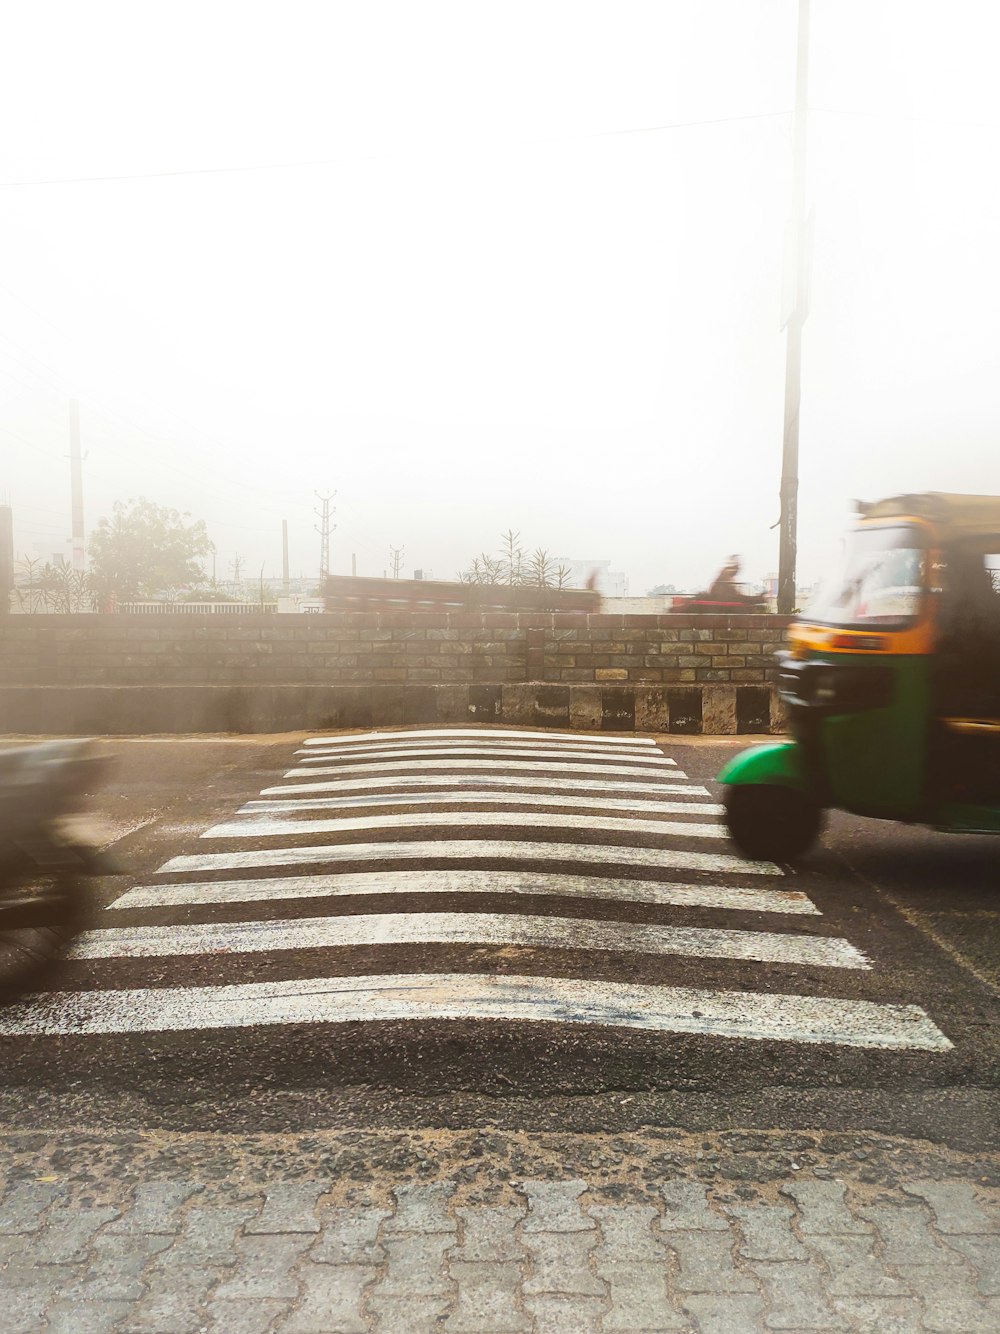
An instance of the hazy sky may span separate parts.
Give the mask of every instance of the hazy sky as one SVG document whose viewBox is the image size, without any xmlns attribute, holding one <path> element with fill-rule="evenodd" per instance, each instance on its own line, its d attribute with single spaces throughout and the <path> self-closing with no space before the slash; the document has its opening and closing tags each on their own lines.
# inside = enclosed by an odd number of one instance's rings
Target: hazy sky
<svg viewBox="0 0 1000 1334">
<path fill-rule="evenodd" d="M 68 398 L 80 397 L 88 528 L 118 499 L 142 494 L 207 520 L 223 577 L 238 552 L 246 572 L 280 575 L 280 519 L 289 518 L 293 574 L 318 568 L 314 491 L 337 491 L 334 572 L 383 573 L 390 544 L 405 546 L 404 574 L 419 566 L 447 579 L 509 526 L 558 555 L 611 559 L 637 595 L 658 581 L 703 586 L 730 550 L 743 552 L 749 577 L 775 570 L 785 347 L 780 325 L 784 236 L 790 201 L 796 0 L 542 0 L 301 3 L 16 0 L 6 11 L 0 83 L 0 485 L 14 506 L 17 553 L 69 535 Z M 850 498 L 929 488 L 1000 493 L 1000 12 L 994 0 L 812 0 L 808 197 L 815 210 L 811 312 L 804 333 L 799 576 L 813 578 L 846 518 Z"/>
</svg>

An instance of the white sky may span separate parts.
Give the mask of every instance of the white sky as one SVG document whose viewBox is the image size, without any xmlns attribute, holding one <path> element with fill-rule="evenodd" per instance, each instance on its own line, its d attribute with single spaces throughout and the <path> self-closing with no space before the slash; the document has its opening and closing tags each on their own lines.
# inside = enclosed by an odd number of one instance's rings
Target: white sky
<svg viewBox="0 0 1000 1334">
<path fill-rule="evenodd" d="M 748 578 L 775 570 L 785 347 L 780 325 L 783 244 L 790 199 L 796 0 L 512 0 L 303 2 L 26 0 L 8 7 L 0 56 L 0 183 L 163 173 L 139 179 L 0 187 L 0 489 L 14 505 L 17 554 L 69 535 L 68 397 L 80 397 L 88 527 L 119 498 L 142 495 L 207 519 L 223 578 L 238 552 L 246 574 L 280 575 L 280 519 L 289 518 L 292 574 L 318 568 L 313 492 L 335 490 L 334 572 L 383 573 L 390 544 L 405 546 L 405 574 L 420 566 L 448 579 L 509 526 L 561 556 L 609 558 L 637 595 L 659 581 L 702 587 L 730 551 L 742 551 Z M 816 216 L 811 309 L 804 336 L 799 577 L 809 582 L 831 551 L 851 499 L 921 488 L 1000 493 L 1000 82 L 996 74 L 1000 14 L 994 0 L 812 0 L 808 195 Z"/>
</svg>

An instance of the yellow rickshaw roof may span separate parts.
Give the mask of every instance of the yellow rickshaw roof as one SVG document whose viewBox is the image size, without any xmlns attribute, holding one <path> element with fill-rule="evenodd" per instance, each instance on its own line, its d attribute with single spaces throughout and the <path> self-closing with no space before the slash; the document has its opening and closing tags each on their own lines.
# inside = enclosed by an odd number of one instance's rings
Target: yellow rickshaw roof
<svg viewBox="0 0 1000 1334">
<path fill-rule="evenodd" d="M 1000 535 L 1000 497 L 930 492 L 897 496 L 874 502 L 858 502 L 858 512 L 867 520 L 909 516 L 927 519 L 947 530 L 947 536 L 954 538 L 970 538 Z"/>
</svg>

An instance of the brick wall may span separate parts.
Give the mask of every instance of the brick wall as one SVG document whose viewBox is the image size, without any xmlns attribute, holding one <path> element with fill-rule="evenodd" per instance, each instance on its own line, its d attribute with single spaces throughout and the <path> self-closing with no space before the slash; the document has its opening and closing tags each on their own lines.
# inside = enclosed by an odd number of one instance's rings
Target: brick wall
<svg viewBox="0 0 1000 1334">
<path fill-rule="evenodd" d="M 0 622 L 0 731 L 23 733 L 241 732 L 472 721 L 541 726 L 726 734 L 780 731 L 785 724 L 772 682 L 772 655 L 782 642 L 788 619 L 761 615 L 699 617 L 571 613 L 372 612 L 323 615 L 11 616 Z"/>
<path fill-rule="evenodd" d="M 373 612 L 329 615 L 152 617 L 140 615 L 92 616 L 11 616 L 0 622 L 0 683 L 14 685 L 279 684 L 444 684 L 530 682 L 664 685 L 761 684 L 770 679 L 774 653 L 781 643 L 788 620 L 768 615 L 694 616 L 565 613 Z"/>
</svg>

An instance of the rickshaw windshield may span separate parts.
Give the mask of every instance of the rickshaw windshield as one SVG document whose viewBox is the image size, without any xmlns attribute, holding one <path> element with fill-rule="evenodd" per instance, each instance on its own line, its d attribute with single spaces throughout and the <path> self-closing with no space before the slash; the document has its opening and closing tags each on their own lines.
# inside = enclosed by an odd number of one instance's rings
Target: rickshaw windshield
<svg viewBox="0 0 1000 1334">
<path fill-rule="evenodd" d="M 838 565 L 821 584 L 803 614 L 809 621 L 849 628 L 905 628 L 919 616 L 925 586 L 926 545 L 921 530 L 913 525 L 890 526 L 866 526 L 855 530 L 847 539 Z"/>
</svg>

